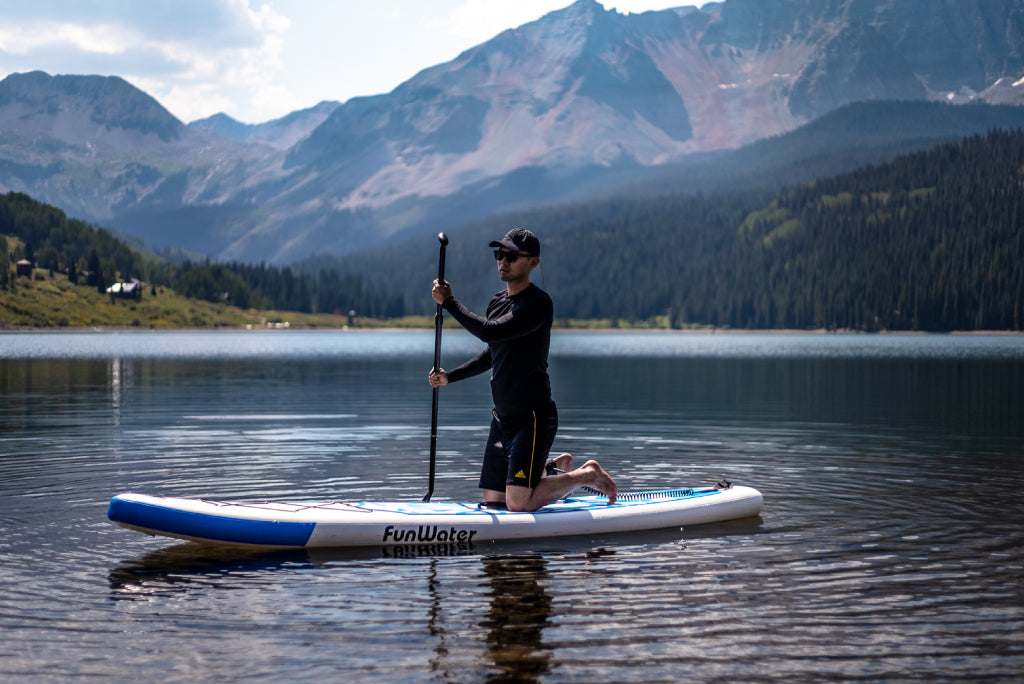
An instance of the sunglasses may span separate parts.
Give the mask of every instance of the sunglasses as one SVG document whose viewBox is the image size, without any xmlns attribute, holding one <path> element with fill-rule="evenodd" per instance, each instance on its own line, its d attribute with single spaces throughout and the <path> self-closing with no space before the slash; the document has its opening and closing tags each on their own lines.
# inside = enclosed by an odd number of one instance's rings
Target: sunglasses
<svg viewBox="0 0 1024 684">
<path fill-rule="evenodd" d="M 516 262 L 521 257 L 529 258 L 531 255 L 512 252 L 498 250 L 494 250 L 494 255 L 496 262 L 505 259 L 507 263 L 511 264 Z"/>
</svg>

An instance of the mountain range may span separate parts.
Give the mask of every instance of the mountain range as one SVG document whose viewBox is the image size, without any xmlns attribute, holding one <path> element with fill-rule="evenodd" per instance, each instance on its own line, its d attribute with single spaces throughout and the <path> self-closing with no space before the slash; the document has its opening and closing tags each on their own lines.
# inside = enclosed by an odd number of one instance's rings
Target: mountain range
<svg viewBox="0 0 1024 684">
<path fill-rule="evenodd" d="M 289 263 L 318 253 L 347 254 L 423 232 L 434 233 L 500 211 L 618 193 L 712 190 L 755 182 L 798 181 L 820 169 L 832 173 L 865 159 L 864 150 L 849 161 L 829 152 L 835 132 L 802 153 L 772 142 L 852 103 L 916 101 L 1010 105 L 1024 105 L 1024 0 L 738 0 L 628 15 L 606 10 L 594 0 L 579 1 L 468 50 L 450 62 L 430 67 L 387 94 L 323 103 L 265 124 L 247 125 L 220 114 L 185 126 L 148 95 L 115 76 L 12 74 L 0 83 L 0 190 L 22 191 L 73 215 L 141 238 L 153 246 L 179 246 L 220 259 Z M 931 138 L 903 122 L 874 151 L 878 159 Z M 989 125 L 992 113 L 976 106 L 977 128 Z M 843 140 L 844 155 L 858 143 Z M 874 125 L 887 129 L 884 115 Z"/>
</svg>

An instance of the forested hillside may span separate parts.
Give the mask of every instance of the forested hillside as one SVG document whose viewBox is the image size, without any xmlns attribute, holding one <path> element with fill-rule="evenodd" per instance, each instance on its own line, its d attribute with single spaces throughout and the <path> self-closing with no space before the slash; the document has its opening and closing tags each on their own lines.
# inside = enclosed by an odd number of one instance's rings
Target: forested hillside
<svg viewBox="0 0 1024 684">
<path fill-rule="evenodd" d="M 554 295 L 557 317 L 642 320 L 669 315 L 674 326 L 693 323 L 736 328 L 837 328 L 867 330 L 1022 330 L 1024 313 L 1024 131 L 996 131 L 897 158 L 894 162 L 803 185 L 777 195 L 676 196 L 569 206 L 553 210 L 509 214 L 451 232 L 447 276 L 462 299 L 479 308 L 499 285 L 486 244 L 513 224 L 532 228 L 543 238 L 544 286 Z M 404 308 L 392 314 L 429 312 L 429 282 L 436 272 L 437 237 L 427 235 L 406 245 L 340 263 L 343 272 L 360 275 L 379 288 L 404 288 Z"/>
<path fill-rule="evenodd" d="M 324 273 L 320 279 L 300 275 L 287 268 L 242 264 L 195 263 L 188 261 L 176 262 L 134 249 L 108 231 L 77 219 L 68 218 L 62 210 L 39 202 L 22 193 L 0 194 L 0 254 L 5 254 L 13 261 L 27 257 L 38 268 L 66 275 L 72 283 L 94 287 L 102 293 L 114 282 L 138 279 L 148 284 L 171 287 L 183 296 L 213 302 L 221 302 L 241 308 L 271 309 L 323 313 L 349 309 L 362 302 L 375 303 L 376 295 L 363 286 L 358 276 L 343 278 L 336 273 Z M 0 292 L 18 287 L 9 262 L 0 272 Z M 18 239 L 20 246 L 13 250 L 4 236 Z M 388 308 L 383 303 L 375 309 Z"/>
<path fill-rule="evenodd" d="M 558 319 L 667 320 L 672 326 L 701 325 L 737 328 L 896 330 L 1022 330 L 1024 324 L 1024 131 L 995 131 L 773 194 L 672 195 L 646 199 L 614 200 L 508 214 L 451 230 L 446 273 L 459 297 L 478 310 L 500 286 L 487 243 L 515 224 L 531 228 L 543 238 L 543 271 L 534 278 L 553 294 Z M 169 286 L 185 296 L 238 306 L 320 313 L 356 311 L 361 317 L 388 318 L 432 313 L 429 285 L 436 274 L 438 243 L 435 234 L 341 261 L 318 259 L 290 269 L 246 264 L 176 263 L 134 251 L 106 231 L 66 217 L 63 212 L 18 193 L 0 194 L 0 234 L 17 238 L 22 245 L 14 257 L 28 256 L 38 267 L 83 277 L 100 291 L 115 280 L 136 277 L 148 283 Z M 8 268 L 0 279 L 0 289 L 16 286 Z"/>
<path fill-rule="evenodd" d="M 707 299 L 710 306 L 679 300 L 684 315 L 713 318 L 731 325 L 751 327 L 827 327 L 943 330 L 1002 329 L 1021 330 L 1024 316 L 1024 134 L 993 133 L 904 158 L 898 162 L 797 188 L 748 216 L 741 227 L 739 243 L 749 255 L 747 271 L 753 275 L 745 293 L 730 301 Z"/>
<path fill-rule="evenodd" d="M 20 252 L 6 255 L 17 259 L 27 258 L 39 267 L 68 273 L 74 283 L 79 272 L 90 272 L 93 285 L 105 287 L 116 280 L 115 273 L 121 273 L 125 279 L 131 276 L 138 276 L 147 270 L 144 258 L 105 230 L 97 229 L 81 221 L 68 218 L 62 210 L 36 201 L 24 194 L 11 192 L 0 196 L 0 235 L 18 238 L 25 245 Z M 11 285 L 5 271 L 0 276 L 0 289 L 5 289 Z"/>
<path fill-rule="evenodd" d="M 562 245 L 576 244 L 566 280 L 559 277 L 560 299 L 587 316 L 616 315 L 635 306 L 638 319 L 670 311 L 674 320 L 740 328 L 827 328 L 911 330 L 1022 329 L 1024 312 L 1024 134 L 995 133 L 898 159 L 893 163 L 798 187 L 767 202 L 752 206 L 750 201 L 691 200 L 650 210 L 649 215 L 610 222 L 598 231 L 599 239 L 588 238 L 594 227 L 578 226 L 556 234 Z M 638 266 L 624 277 L 616 262 L 621 257 Z M 610 279 L 586 277 L 608 271 Z M 573 286 L 587 281 L 592 287 Z"/>
</svg>

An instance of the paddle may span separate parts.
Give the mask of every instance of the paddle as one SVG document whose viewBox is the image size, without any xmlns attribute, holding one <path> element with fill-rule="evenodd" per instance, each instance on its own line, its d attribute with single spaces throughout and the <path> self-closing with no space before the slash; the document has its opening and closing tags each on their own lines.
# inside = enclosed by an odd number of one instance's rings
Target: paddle
<svg viewBox="0 0 1024 684">
<path fill-rule="evenodd" d="M 438 412 L 439 387 L 433 387 L 431 426 L 431 434 L 428 490 L 422 501 L 429 502 L 434 490 L 436 455 Z M 440 353 L 443 319 L 443 306 L 439 303 L 436 308 L 435 319 L 435 337 L 433 369 L 436 373 L 440 368 Z M 438 283 L 444 283 L 445 254 L 448 238 L 444 233 L 439 233 L 438 237 L 440 244 Z"/>
</svg>

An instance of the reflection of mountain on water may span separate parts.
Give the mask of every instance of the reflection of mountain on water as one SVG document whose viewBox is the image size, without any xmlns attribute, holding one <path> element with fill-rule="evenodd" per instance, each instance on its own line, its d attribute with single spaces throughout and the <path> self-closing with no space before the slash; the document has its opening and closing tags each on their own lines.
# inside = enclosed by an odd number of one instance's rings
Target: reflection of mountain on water
<svg viewBox="0 0 1024 684">
<path fill-rule="evenodd" d="M 489 612 L 480 625 L 487 630 L 486 645 L 496 670 L 487 680 L 495 682 L 516 681 L 535 681 L 549 669 L 550 651 L 543 646 L 542 631 L 550 621 L 552 600 L 540 582 L 549 578 L 544 557 L 531 556 L 489 557 L 484 559 L 484 571 L 490 582 L 491 602 Z"/>
</svg>

